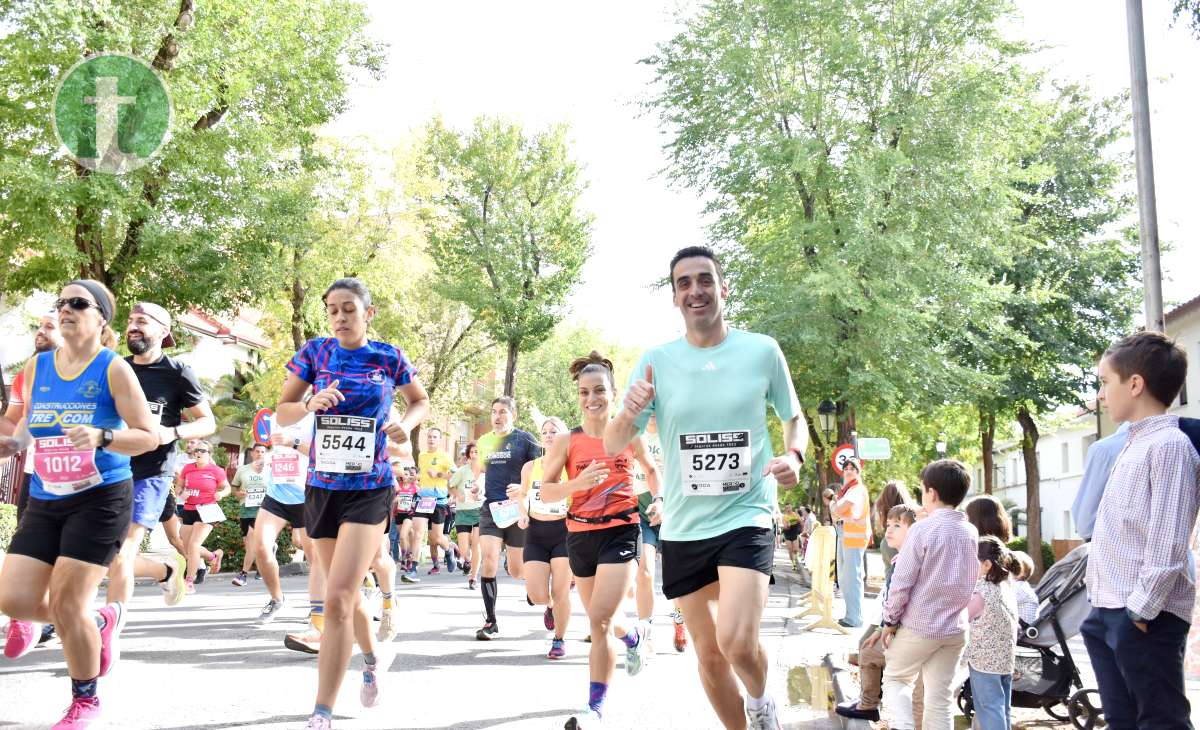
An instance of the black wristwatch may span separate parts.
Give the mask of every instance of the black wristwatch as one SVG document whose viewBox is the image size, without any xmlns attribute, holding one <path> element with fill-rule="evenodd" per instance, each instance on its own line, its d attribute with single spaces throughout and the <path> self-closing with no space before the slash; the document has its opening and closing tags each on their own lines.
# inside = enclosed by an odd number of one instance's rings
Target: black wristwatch
<svg viewBox="0 0 1200 730">
<path fill-rule="evenodd" d="M 114 434 L 112 429 L 103 429 L 100 444 L 100 448 L 107 448 L 112 442 L 114 438 Z"/>
<path fill-rule="evenodd" d="M 802 467 L 805 463 L 805 458 L 803 452 L 800 450 L 795 448 L 791 448 L 787 450 L 795 456 Z"/>
</svg>

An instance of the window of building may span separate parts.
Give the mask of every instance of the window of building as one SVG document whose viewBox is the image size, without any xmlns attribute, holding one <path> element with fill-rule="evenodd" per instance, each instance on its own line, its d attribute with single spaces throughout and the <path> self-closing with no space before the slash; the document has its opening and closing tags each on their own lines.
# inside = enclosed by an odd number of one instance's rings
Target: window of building
<svg viewBox="0 0 1200 730">
<path fill-rule="evenodd" d="M 1061 446 L 1061 470 L 1062 474 L 1067 474 L 1070 470 L 1070 454 L 1069 443 L 1065 442 Z"/>
<path fill-rule="evenodd" d="M 1179 405 L 1183 406 L 1187 405 L 1188 401 L 1187 390 L 1187 385 L 1185 381 L 1180 391 L 1179 398 Z"/>
<path fill-rule="evenodd" d="M 1068 539 L 1073 534 L 1072 517 L 1070 510 L 1063 510 L 1063 533 L 1064 539 Z"/>
</svg>

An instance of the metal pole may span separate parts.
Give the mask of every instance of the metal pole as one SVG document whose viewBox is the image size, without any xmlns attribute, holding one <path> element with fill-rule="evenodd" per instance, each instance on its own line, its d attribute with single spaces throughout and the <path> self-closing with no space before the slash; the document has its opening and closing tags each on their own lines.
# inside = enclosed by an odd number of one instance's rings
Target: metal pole
<svg viewBox="0 0 1200 730">
<path fill-rule="evenodd" d="M 1144 291 L 1145 329 L 1160 332 L 1165 332 L 1154 173 L 1152 149 L 1142 5 L 1141 0 L 1126 0 L 1136 162 Z"/>
</svg>

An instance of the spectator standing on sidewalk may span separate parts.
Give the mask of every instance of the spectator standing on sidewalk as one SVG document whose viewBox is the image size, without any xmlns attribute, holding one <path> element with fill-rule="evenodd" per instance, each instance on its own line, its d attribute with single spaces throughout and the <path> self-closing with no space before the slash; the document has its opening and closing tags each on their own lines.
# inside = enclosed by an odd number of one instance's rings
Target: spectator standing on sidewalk
<svg viewBox="0 0 1200 730">
<path fill-rule="evenodd" d="M 860 480 L 862 463 L 856 458 L 850 458 L 844 465 L 842 490 L 833 504 L 833 513 L 839 541 L 837 557 L 839 580 L 846 606 L 846 616 L 838 621 L 842 626 L 855 628 L 863 626 L 862 606 L 865 590 L 864 557 L 869 539 L 869 522 L 870 498 L 867 490 Z"/>
<path fill-rule="evenodd" d="M 1186 353 L 1171 339 L 1157 332 L 1141 332 L 1112 344 L 1099 363 L 1100 395 L 1114 421 L 1129 421 L 1128 441 L 1116 461 L 1099 504 L 1087 569 L 1088 594 L 1093 610 L 1080 628 L 1096 675 L 1108 726 L 1114 730 L 1139 727 L 1190 728 L 1190 706 L 1185 693 L 1183 667 L 1184 650 L 1195 599 L 1195 576 L 1187 552 L 1197 512 L 1197 474 L 1200 464 L 1195 448 L 1179 426 L 1179 417 L 1166 412 L 1183 385 L 1187 370 Z"/>
</svg>

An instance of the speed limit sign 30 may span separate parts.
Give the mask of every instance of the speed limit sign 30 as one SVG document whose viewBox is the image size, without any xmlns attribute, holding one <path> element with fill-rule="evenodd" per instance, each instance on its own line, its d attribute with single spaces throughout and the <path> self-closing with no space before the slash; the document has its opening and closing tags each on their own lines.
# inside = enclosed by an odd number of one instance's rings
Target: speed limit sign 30
<svg viewBox="0 0 1200 730">
<path fill-rule="evenodd" d="M 839 476 L 843 474 L 845 464 L 855 456 L 854 446 L 848 444 L 844 444 L 839 446 L 833 451 L 831 460 L 833 469 Z"/>
</svg>

